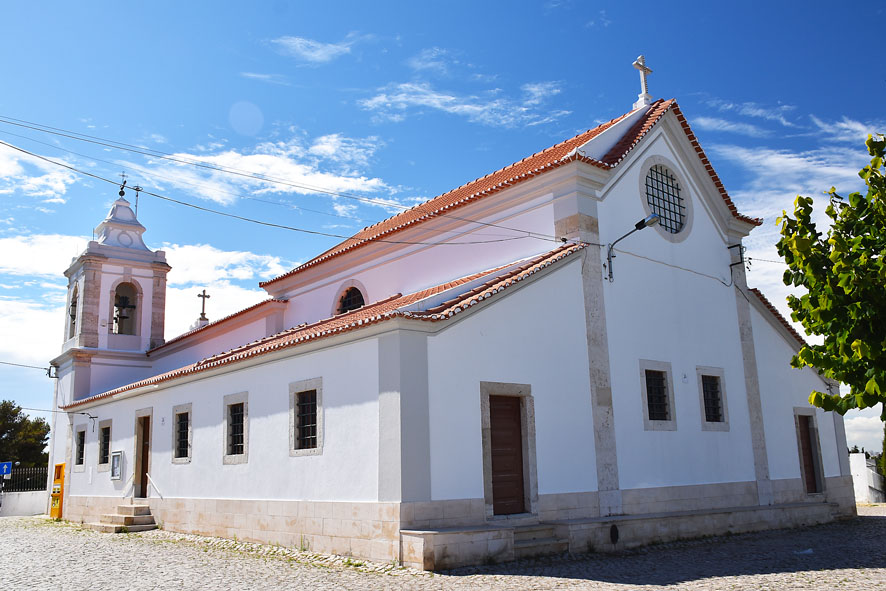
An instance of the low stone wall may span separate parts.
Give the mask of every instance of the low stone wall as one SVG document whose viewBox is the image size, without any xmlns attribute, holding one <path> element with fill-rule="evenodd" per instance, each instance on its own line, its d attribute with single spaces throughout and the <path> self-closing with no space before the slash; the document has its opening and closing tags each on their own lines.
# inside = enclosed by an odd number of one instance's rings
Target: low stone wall
<svg viewBox="0 0 886 591">
<path fill-rule="evenodd" d="M 0 505 L 0 516 L 25 516 L 38 515 L 46 513 L 48 498 L 48 491 L 45 490 L 41 491 L 17 492 L 5 492 L 0 495 L 0 501 L 2 501 L 2 505 Z"/>
<path fill-rule="evenodd" d="M 323 553 L 343 555 L 381 562 L 400 560 L 400 504 L 261 500 L 153 498 L 147 499 L 155 519 L 165 530 L 280 545 Z M 98 522 L 102 514 L 115 512 L 117 505 L 132 503 L 130 498 L 70 496 L 64 509 L 64 518 L 75 522 Z"/>
<path fill-rule="evenodd" d="M 850 465 L 853 481 L 855 496 L 858 503 L 879 503 L 886 502 L 886 480 L 873 468 L 869 465 L 864 453 L 852 453 L 850 456 Z"/>
</svg>

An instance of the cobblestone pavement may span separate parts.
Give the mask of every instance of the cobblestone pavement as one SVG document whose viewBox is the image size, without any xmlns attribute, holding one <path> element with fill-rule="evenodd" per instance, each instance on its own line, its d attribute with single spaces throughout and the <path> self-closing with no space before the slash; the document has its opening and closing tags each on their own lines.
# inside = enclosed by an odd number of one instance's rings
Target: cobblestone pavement
<svg viewBox="0 0 886 591">
<path fill-rule="evenodd" d="M 800 529 L 747 534 L 659 545 L 619 555 L 591 555 L 528 560 L 494 566 L 464 569 L 436 574 L 299 552 L 282 548 L 159 531 L 119 535 L 99 534 L 76 526 L 37 518 L 0 518 L 0 588 L 19 590 L 202 590 L 377 590 L 426 590 L 605 589 L 818 590 L 841 589 L 868 591 L 886 588 L 886 505 L 859 508 L 859 519 Z"/>
</svg>

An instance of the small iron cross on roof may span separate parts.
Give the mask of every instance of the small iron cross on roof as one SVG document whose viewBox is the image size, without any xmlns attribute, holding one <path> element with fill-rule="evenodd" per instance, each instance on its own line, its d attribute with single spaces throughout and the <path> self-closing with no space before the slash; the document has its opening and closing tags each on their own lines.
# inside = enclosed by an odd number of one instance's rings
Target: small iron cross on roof
<svg viewBox="0 0 886 591">
<path fill-rule="evenodd" d="M 206 299 L 209 299 L 211 296 L 207 294 L 204 288 L 201 293 L 196 297 L 202 298 L 201 307 L 201 311 L 200 320 L 208 320 L 205 314 L 205 309 Z"/>
<path fill-rule="evenodd" d="M 652 103 L 652 99 L 648 92 L 647 76 L 652 73 L 652 70 L 645 65 L 645 56 L 640 55 L 632 64 L 635 69 L 639 70 L 641 81 L 641 92 L 638 96 L 638 101 L 633 104 L 634 108 L 638 108 Z"/>
</svg>

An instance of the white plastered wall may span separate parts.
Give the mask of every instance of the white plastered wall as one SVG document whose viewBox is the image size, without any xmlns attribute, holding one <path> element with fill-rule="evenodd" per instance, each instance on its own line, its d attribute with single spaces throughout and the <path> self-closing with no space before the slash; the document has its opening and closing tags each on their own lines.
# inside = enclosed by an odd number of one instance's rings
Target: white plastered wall
<svg viewBox="0 0 886 591">
<path fill-rule="evenodd" d="M 70 494 L 89 496 L 119 496 L 125 494 L 134 466 L 135 413 L 141 409 L 152 409 L 152 441 L 149 473 L 164 497 L 370 501 L 377 500 L 378 402 L 377 342 L 370 338 L 159 390 L 156 394 L 145 394 L 88 409 L 99 420 L 112 419 L 112 451 L 124 451 L 124 473 L 122 481 L 111 481 L 108 472 L 97 473 L 97 432 L 87 427 L 85 471 L 71 473 Z M 319 455 L 289 456 L 289 383 L 318 377 L 322 379 L 323 450 Z M 248 391 L 248 462 L 224 466 L 224 395 Z M 172 464 L 172 407 L 188 403 L 192 405 L 192 458 L 190 463 Z M 85 417 L 77 417 L 75 425 L 90 423 Z"/>
<path fill-rule="evenodd" d="M 791 367 L 790 362 L 795 350 L 759 311 L 752 307 L 751 316 L 758 368 L 771 479 L 801 478 L 801 473 L 796 430 L 794 419 L 794 407 L 812 408 L 807 401 L 812 390 L 827 391 L 825 383 L 811 367 L 798 370 Z M 845 453 L 845 441 L 838 442 L 832 414 L 815 409 L 824 477 L 841 476 L 838 453 Z"/>
<path fill-rule="evenodd" d="M 262 317 L 244 325 L 220 333 L 208 338 L 200 338 L 190 337 L 193 343 L 181 349 L 176 349 L 167 354 L 162 349 L 150 355 L 150 360 L 153 367 L 153 373 L 157 374 L 173 370 L 196 362 L 207 357 L 229 350 L 268 336 L 266 318 Z"/>
<path fill-rule="evenodd" d="M 645 191 L 640 186 L 651 164 L 663 163 L 676 174 L 682 197 L 688 201 L 690 225 L 672 242 L 661 227 L 643 229 L 618 244 L 614 264 L 614 282 L 603 281 L 609 345 L 620 489 L 749 481 L 755 479 L 747 402 L 734 289 L 731 284 L 729 241 L 716 222 L 711 207 L 701 195 L 706 192 L 709 199 L 722 199 L 708 179 L 694 174 L 681 158 L 682 133 L 667 135 L 660 125 L 619 167 L 614 185 L 602 194 L 603 200 L 598 206 L 602 244 L 612 243 L 647 215 Z M 640 359 L 671 364 L 676 430 L 657 431 L 644 429 Z M 723 368 L 729 431 L 702 430 L 702 414 L 696 366 Z M 646 259 L 617 251 L 628 251 Z"/>
<path fill-rule="evenodd" d="M 549 274 L 518 288 L 513 287 L 490 303 L 429 338 L 429 397 L 432 500 L 484 498 L 483 481 L 480 400 L 480 381 L 528 384 L 534 397 L 538 486 L 539 494 L 591 491 L 596 490 L 596 479 L 586 337 L 584 331 L 580 255 L 576 256 Z"/>
</svg>

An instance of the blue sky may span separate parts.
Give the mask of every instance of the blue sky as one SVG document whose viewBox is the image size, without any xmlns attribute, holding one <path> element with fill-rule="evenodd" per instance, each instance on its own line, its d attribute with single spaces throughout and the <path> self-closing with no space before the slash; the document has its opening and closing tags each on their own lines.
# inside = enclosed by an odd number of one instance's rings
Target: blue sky
<svg viewBox="0 0 886 591">
<path fill-rule="evenodd" d="M 289 186 L 221 173 L 0 122 L 0 140 L 113 180 L 124 169 L 130 180 L 154 192 L 239 215 L 327 233 L 345 235 L 630 110 L 640 87 L 632 62 L 642 52 L 651 68 L 650 91 L 654 98 L 676 98 L 741 212 L 767 220 L 746 242 L 755 261 L 748 279 L 786 312 L 780 265 L 774 264 L 775 218 L 800 193 L 817 197 L 832 184 L 845 191 L 861 188 L 856 171 L 866 163 L 865 134 L 885 130 L 886 69 L 878 59 L 886 14 L 881 3 L 748 3 L 583 2 L 562 0 L 529 2 L 319 3 L 314 2 L 190 3 L 155 2 L 132 6 L 116 3 L 9 2 L 0 9 L 0 115 L 290 181 Z M 0 361 L 44 366 L 60 350 L 64 319 L 64 268 L 83 248 L 116 195 L 116 188 L 0 146 Z M 166 250 L 171 265 L 167 338 L 186 330 L 199 313 L 198 290 L 210 290 L 209 317 L 218 318 L 263 298 L 257 284 L 334 245 L 338 239 L 268 228 L 207 214 L 143 196 L 138 207 L 148 245 Z M 0 396 L 29 407 L 49 408 L 53 384 L 36 370 L 0 366 Z M 878 449 L 883 428 L 872 413 L 846 417 L 850 443 Z M 321 193 L 317 189 L 372 199 L 374 203 Z"/>
</svg>

